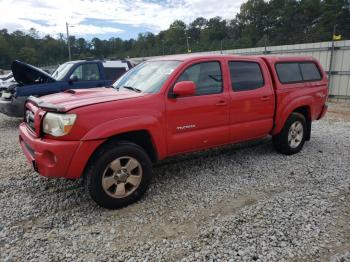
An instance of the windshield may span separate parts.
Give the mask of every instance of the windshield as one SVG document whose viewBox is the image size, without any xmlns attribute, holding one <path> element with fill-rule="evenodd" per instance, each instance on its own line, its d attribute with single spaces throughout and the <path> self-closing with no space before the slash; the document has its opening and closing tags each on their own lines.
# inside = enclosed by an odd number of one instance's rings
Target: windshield
<svg viewBox="0 0 350 262">
<path fill-rule="evenodd" d="M 135 67 L 129 71 L 116 81 L 112 86 L 117 89 L 124 88 L 135 90 L 139 92 L 154 93 L 158 92 L 162 86 L 169 76 L 174 70 L 181 62 L 179 61 L 152 61 L 148 62 L 145 62 Z"/>
<path fill-rule="evenodd" d="M 55 70 L 55 71 L 52 75 L 52 77 L 56 80 L 61 80 L 65 77 L 67 73 L 73 65 L 73 63 L 65 63 L 61 65 Z"/>
</svg>

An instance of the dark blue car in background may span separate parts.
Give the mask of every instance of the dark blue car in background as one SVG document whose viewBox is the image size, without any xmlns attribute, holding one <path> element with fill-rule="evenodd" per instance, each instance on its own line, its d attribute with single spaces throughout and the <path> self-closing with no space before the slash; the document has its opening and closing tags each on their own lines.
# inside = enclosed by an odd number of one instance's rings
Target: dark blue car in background
<svg viewBox="0 0 350 262">
<path fill-rule="evenodd" d="M 24 105 L 28 96 L 32 95 L 37 97 L 54 93 L 62 92 L 70 89 L 89 88 L 109 86 L 125 72 L 129 70 L 132 66 L 130 62 L 125 60 L 84 60 L 72 61 L 62 64 L 54 71 L 52 75 L 40 69 L 28 64 L 15 60 L 11 67 L 13 75 L 17 83 L 7 87 L 1 88 L 0 93 L 0 112 L 13 117 L 22 117 L 24 114 Z"/>
</svg>

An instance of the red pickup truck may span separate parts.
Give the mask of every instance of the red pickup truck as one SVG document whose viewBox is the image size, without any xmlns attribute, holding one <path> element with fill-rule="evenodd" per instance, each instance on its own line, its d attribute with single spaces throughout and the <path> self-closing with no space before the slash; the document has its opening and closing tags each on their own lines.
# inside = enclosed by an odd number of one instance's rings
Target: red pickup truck
<svg viewBox="0 0 350 262">
<path fill-rule="evenodd" d="M 152 176 L 152 163 L 170 156 L 214 147 L 222 145 L 256 139 L 271 135 L 273 144 L 279 152 L 289 155 L 299 152 L 306 141 L 310 140 L 312 121 L 320 119 L 327 110 L 326 101 L 328 90 L 327 78 L 318 61 L 310 57 L 235 56 L 230 55 L 175 55 L 152 60 L 142 63 L 125 74 L 109 88 L 70 90 L 57 94 L 39 98 L 30 97 L 26 104 L 25 122 L 20 125 L 20 144 L 25 155 L 37 172 L 46 177 L 84 178 L 86 188 L 94 201 L 106 208 L 118 208 L 134 202 L 139 199 L 146 190 Z"/>
</svg>

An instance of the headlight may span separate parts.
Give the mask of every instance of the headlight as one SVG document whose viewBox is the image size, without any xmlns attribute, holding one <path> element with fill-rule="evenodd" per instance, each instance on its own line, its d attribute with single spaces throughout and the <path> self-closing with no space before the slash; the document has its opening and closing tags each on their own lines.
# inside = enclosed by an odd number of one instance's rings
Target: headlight
<svg viewBox="0 0 350 262">
<path fill-rule="evenodd" d="M 58 136 L 63 136 L 68 134 L 72 128 L 75 122 L 77 116 L 74 114 L 62 114 L 50 113 L 50 112 L 45 115 L 43 122 L 43 132 L 50 135 L 60 137 Z"/>
</svg>

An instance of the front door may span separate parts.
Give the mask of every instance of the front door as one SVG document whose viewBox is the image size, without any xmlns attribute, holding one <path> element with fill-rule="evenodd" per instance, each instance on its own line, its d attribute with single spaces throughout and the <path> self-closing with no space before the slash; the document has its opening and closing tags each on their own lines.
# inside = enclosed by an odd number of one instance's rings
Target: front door
<svg viewBox="0 0 350 262">
<path fill-rule="evenodd" d="M 202 148 L 206 148 L 227 143 L 229 140 L 229 130 L 228 126 L 229 120 L 229 115 L 228 96 L 225 91 L 220 61 L 207 61 L 189 65 L 175 82 L 186 81 L 193 81 L 196 85 L 196 95 L 187 97 L 167 98 L 166 104 L 168 153 L 172 155 L 184 152 L 194 151 Z"/>
<path fill-rule="evenodd" d="M 68 85 L 65 85 L 64 89 L 74 89 L 87 88 L 100 87 L 104 86 L 105 82 L 101 77 L 101 75 L 98 64 L 96 63 L 85 63 L 76 67 L 74 71 L 72 73 L 70 77 L 70 79 L 75 78 L 75 80 L 70 82 Z"/>
</svg>

